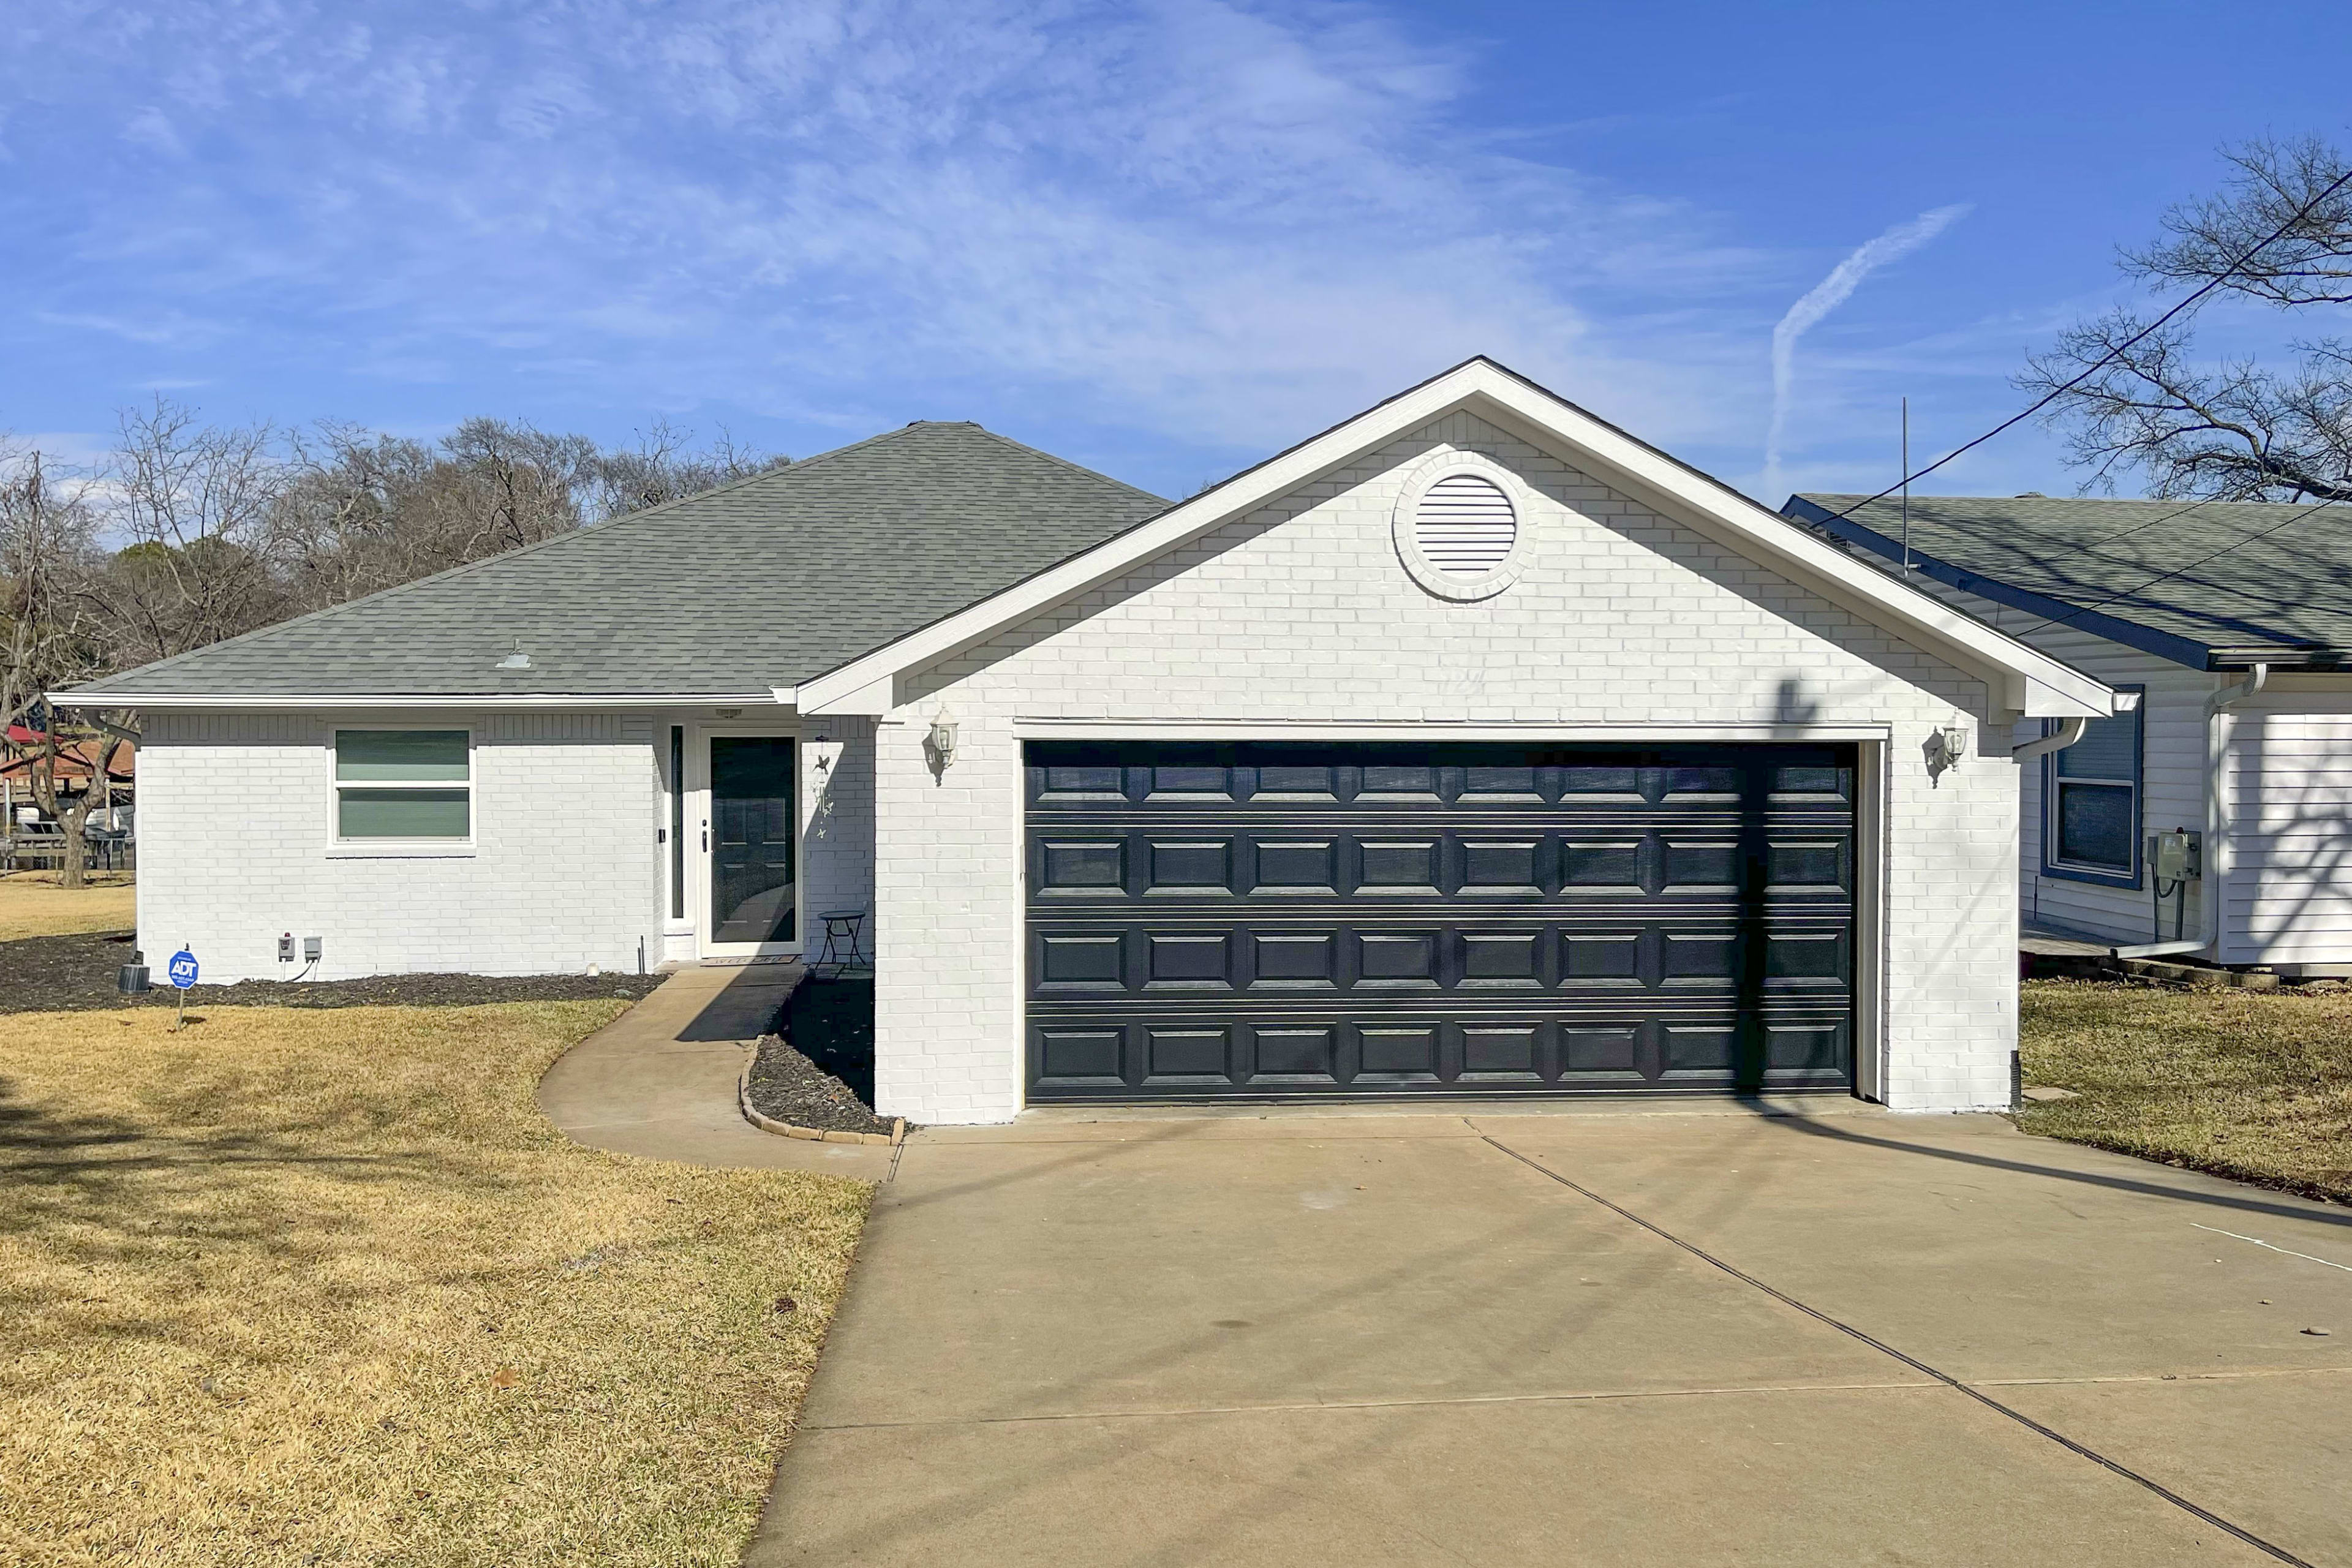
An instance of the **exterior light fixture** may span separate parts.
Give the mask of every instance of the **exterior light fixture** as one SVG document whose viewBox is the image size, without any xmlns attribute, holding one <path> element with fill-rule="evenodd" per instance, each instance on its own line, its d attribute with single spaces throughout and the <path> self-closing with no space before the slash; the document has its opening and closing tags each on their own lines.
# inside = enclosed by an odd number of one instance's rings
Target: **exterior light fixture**
<svg viewBox="0 0 2352 1568">
<path fill-rule="evenodd" d="M 927 745 L 936 757 L 939 768 L 944 769 L 951 761 L 957 746 L 958 724 L 944 709 L 933 719 L 927 739 Z"/>
<path fill-rule="evenodd" d="M 1958 766 L 1965 755 L 1969 742 L 1969 731 L 1956 715 L 1947 725 L 1930 732 L 1923 749 L 1931 781 L 1938 779 L 1941 773 Z"/>
</svg>

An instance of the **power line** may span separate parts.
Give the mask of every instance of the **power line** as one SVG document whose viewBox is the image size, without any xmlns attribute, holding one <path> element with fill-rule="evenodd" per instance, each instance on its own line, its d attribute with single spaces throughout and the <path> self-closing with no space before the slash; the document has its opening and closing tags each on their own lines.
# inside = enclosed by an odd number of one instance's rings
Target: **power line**
<svg viewBox="0 0 2352 1568">
<path fill-rule="evenodd" d="M 2048 618 L 2017 635 L 2021 637 L 2095 611 L 2126 598 L 2134 596 L 2158 584 L 2181 575 L 2245 545 L 2273 535 L 2336 502 L 2332 499 L 2323 500 L 2273 526 L 2240 539 L 2192 562 L 2158 575 L 2091 605 L 2079 607 L 2065 616 Z"/>
<path fill-rule="evenodd" d="M 2314 210 L 2352 182 L 2352 168 L 2299 207 L 2269 234 L 2239 255 L 2211 279 L 2077 374 L 2015 415 L 1914 473 L 1906 472 L 1899 483 L 1872 495 L 1824 521 L 1841 521 L 1861 507 L 1883 500 L 2036 414 L 2073 390 L 2240 272 L 2264 249 L 2303 222 Z"/>
</svg>

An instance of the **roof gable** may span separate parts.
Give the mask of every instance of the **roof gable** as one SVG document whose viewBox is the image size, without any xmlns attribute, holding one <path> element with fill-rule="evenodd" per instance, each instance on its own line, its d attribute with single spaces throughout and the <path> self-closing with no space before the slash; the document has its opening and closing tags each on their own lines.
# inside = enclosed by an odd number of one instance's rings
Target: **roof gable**
<svg viewBox="0 0 2352 1568">
<path fill-rule="evenodd" d="M 1456 409 L 1467 409 L 1549 449 L 1648 506 L 1988 682 L 2001 706 L 2030 715 L 2074 716 L 2113 712 L 2114 692 L 2104 684 L 1911 586 L 1858 563 L 1837 547 L 1491 361 L 1479 357 L 1442 374 L 1093 547 L 779 695 L 807 711 L 885 710 L 891 705 L 896 678 L 962 650 L 1343 466 L 1358 455 Z"/>
<path fill-rule="evenodd" d="M 123 706 L 263 701 L 702 698 L 766 701 L 774 687 L 793 685 L 1095 544 L 1166 507 L 1165 500 L 971 425 L 923 422 L 730 484 L 285 622 L 59 694 L 64 701 Z M 528 669 L 500 668 L 517 647 L 530 658 Z"/>
</svg>

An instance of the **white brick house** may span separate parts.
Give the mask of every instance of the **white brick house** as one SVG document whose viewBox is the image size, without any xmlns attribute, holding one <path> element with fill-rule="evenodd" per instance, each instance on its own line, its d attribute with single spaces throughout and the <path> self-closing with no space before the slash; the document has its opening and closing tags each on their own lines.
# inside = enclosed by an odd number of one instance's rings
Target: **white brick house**
<svg viewBox="0 0 2352 1568">
<path fill-rule="evenodd" d="M 741 484 L 59 696 L 143 714 L 141 936 L 150 950 L 195 942 L 212 978 L 452 969 L 515 973 L 814 951 L 824 910 L 858 908 L 877 962 L 877 1108 L 925 1122 L 999 1121 L 1040 1100 L 1836 1090 L 1922 1110 L 2007 1104 L 2013 1043 L 2019 777 L 2012 725 L 2112 713 L 2109 688 L 1879 572 L 1483 359 L 1449 372 L 1185 502 L 1171 506 L 964 426 L 919 426 Z M 322 938 L 319 966 L 278 957 L 287 933 Z"/>
</svg>

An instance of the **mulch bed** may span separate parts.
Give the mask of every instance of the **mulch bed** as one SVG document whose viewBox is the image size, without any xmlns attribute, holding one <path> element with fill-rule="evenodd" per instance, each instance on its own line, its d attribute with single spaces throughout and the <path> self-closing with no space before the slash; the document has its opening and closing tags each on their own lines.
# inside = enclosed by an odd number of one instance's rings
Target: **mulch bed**
<svg viewBox="0 0 2352 1568">
<path fill-rule="evenodd" d="M 844 978 L 822 980 L 811 977 L 795 987 L 770 1033 L 761 1037 L 749 1079 L 748 1097 L 756 1110 L 773 1120 L 818 1130 L 887 1133 L 893 1121 L 877 1116 L 870 1107 L 873 1090 L 874 988 L 870 979 Z"/>
<path fill-rule="evenodd" d="M 366 1005 L 458 1006 L 503 1002 L 642 998 L 657 986 L 664 976 L 626 974 L 505 977 L 425 973 L 314 982 L 246 981 L 231 985 L 196 985 L 187 993 L 189 1005 L 266 1005 L 327 1008 Z M 176 1005 L 177 994 L 163 978 L 164 954 L 147 954 L 154 989 L 136 997 L 116 992 L 116 969 L 131 960 L 132 933 L 116 932 L 28 938 L 0 943 L 0 1014 L 107 1009 L 140 1005 Z"/>
</svg>

